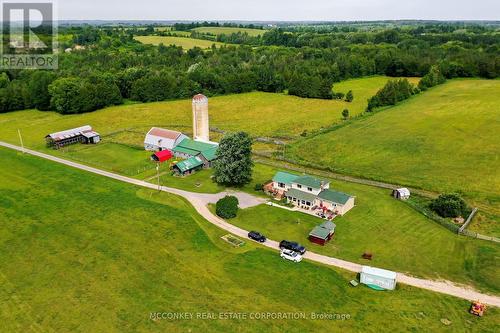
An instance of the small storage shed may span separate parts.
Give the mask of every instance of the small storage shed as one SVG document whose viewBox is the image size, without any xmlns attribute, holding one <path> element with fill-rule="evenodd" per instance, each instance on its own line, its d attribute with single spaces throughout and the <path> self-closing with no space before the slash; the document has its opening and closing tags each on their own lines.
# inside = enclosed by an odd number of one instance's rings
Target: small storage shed
<svg viewBox="0 0 500 333">
<path fill-rule="evenodd" d="M 151 159 L 156 162 L 162 163 L 169 160 L 173 157 L 173 153 L 169 150 L 163 150 L 158 152 L 157 152 L 152 155 L 151 154 Z"/>
<path fill-rule="evenodd" d="M 405 188 L 401 188 L 393 190 L 393 196 L 397 199 L 401 200 L 405 200 L 409 199 L 410 195 L 410 193 L 409 189 Z"/>
<path fill-rule="evenodd" d="M 310 233 L 308 239 L 312 242 L 323 246 L 330 240 L 331 240 L 335 232 L 336 225 L 332 222 L 331 221 L 327 221 L 318 226 L 315 227 Z"/>
<path fill-rule="evenodd" d="M 394 290 L 396 286 L 396 272 L 368 266 L 362 266 L 362 270 L 360 276 L 360 282 L 368 286 L 373 289 L 378 290 Z"/>
<path fill-rule="evenodd" d="M 100 136 L 97 132 L 93 131 L 89 131 L 91 132 L 82 132 L 83 138 L 82 142 L 86 144 L 96 144 L 100 142 Z"/>
</svg>

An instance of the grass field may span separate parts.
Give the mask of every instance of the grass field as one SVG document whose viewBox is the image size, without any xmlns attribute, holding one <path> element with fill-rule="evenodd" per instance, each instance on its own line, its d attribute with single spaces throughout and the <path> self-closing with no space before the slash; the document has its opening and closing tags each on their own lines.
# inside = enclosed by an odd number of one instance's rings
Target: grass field
<svg viewBox="0 0 500 333">
<path fill-rule="evenodd" d="M 484 319 L 467 314 L 469 302 L 442 295 L 400 285 L 395 292 L 376 292 L 362 286 L 354 289 L 347 284 L 354 275 L 306 262 L 296 265 L 281 260 L 275 253 L 248 242 L 242 249 L 235 249 L 219 238 L 226 233 L 207 223 L 186 202 L 176 197 L 142 189 L 0 148 L 0 282 L 0 331 L 5 332 L 188 332 L 210 331 L 227 332 L 310 332 L 331 331 L 332 327 L 347 332 L 416 331 L 471 332 L 494 332 L 500 323 L 499 309 L 489 308 Z M 198 320 L 195 313 L 258 313 L 269 312 L 330 313 L 349 314 L 350 320 L 243 320 Z M 150 320 L 150 312 L 193 313 L 193 320 Z M 446 318 L 452 322 L 446 327 L 440 320 Z"/>
<path fill-rule="evenodd" d="M 255 29 L 244 28 L 232 27 L 199 27 L 192 30 L 201 33 L 205 33 L 209 34 L 218 35 L 224 34 L 229 35 L 235 33 L 241 32 L 242 33 L 246 33 L 250 36 L 259 36 L 265 33 L 266 31 L 267 30 Z"/>
<path fill-rule="evenodd" d="M 395 107 L 355 122 L 332 132 L 309 139 L 304 140 L 292 147 L 291 152 L 298 158 L 331 167 L 337 171 L 444 192 L 456 191 L 464 193 L 469 200 L 499 217 L 500 164 L 498 158 L 498 149 L 500 142 L 499 94 L 500 80 L 454 80 L 411 99 Z"/>
<path fill-rule="evenodd" d="M 354 91 L 355 99 L 353 103 L 338 101 L 299 98 L 282 94 L 256 92 L 210 98 L 210 126 L 231 131 L 244 130 L 256 136 L 297 137 L 305 130 L 312 131 L 341 122 L 341 112 L 346 106 L 352 108 L 351 114 L 356 114 L 363 111 L 366 104 L 366 98 L 389 79 L 385 77 L 372 77 L 367 79 L 351 80 L 339 85 L 339 89 Z M 86 114 L 63 116 L 53 112 L 23 111 L 0 114 L 0 140 L 18 143 L 17 129 L 21 129 L 26 145 L 33 147 L 40 147 L 44 145 L 43 137 L 48 133 L 88 124 L 104 135 L 128 129 L 146 132 L 151 126 L 178 127 L 189 134 L 192 122 L 191 117 L 191 99 L 141 104 L 128 104 L 112 107 Z M 141 145 L 140 140 L 135 143 Z"/>
<path fill-rule="evenodd" d="M 179 46 L 186 50 L 191 48 L 198 47 L 204 49 L 211 48 L 214 43 L 216 47 L 220 47 L 227 44 L 207 40 L 195 39 L 187 37 L 161 36 L 135 36 L 134 39 L 144 44 L 158 45 L 162 44 L 166 46 L 173 45 Z"/>
</svg>

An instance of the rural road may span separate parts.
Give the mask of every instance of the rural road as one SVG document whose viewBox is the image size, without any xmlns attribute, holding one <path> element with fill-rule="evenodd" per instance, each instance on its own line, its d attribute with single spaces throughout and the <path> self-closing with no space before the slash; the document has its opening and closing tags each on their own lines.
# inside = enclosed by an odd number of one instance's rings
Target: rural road
<svg viewBox="0 0 500 333">
<path fill-rule="evenodd" d="M 500 297 L 481 293 L 470 288 L 458 286 L 448 281 L 436 281 L 423 279 L 412 277 L 402 273 L 397 273 L 397 282 L 416 287 L 454 296 L 460 298 L 468 300 L 478 300 L 489 305 L 500 307 Z M 223 192 L 215 195 L 195 193 L 177 189 L 161 186 L 161 191 L 181 196 L 188 200 L 194 207 L 198 213 L 211 223 L 235 235 L 246 239 L 248 232 L 229 223 L 213 214 L 208 208 L 207 204 L 214 202 L 219 198 L 225 195 L 228 192 Z M 143 187 L 157 190 L 158 186 L 151 183 L 102 170 L 32 150 L 28 149 L 24 149 L 18 146 L 0 141 L 1 146 L 59 163 L 82 170 L 131 184 Z M 357 273 L 361 272 L 361 265 L 347 261 L 314 253 L 308 251 L 303 258 L 323 264 L 340 268 Z M 231 192 L 231 194 L 236 196 L 242 201 L 241 208 L 253 206 L 264 202 L 263 199 L 257 198 L 245 193 L 237 192 Z M 275 250 L 279 250 L 278 242 L 271 240 L 267 240 L 263 245 Z"/>
</svg>

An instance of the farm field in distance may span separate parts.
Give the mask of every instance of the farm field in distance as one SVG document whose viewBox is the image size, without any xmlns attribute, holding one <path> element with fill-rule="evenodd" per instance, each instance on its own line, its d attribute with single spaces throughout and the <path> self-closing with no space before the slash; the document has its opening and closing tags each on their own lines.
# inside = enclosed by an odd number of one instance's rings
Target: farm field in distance
<svg viewBox="0 0 500 333">
<path fill-rule="evenodd" d="M 207 40 L 195 39 L 187 37 L 165 36 L 136 36 L 133 38 L 144 44 L 149 44 L 157 46 L 161 44 L 166 45 L 164 46 L 173 45 L 179 46 L 186 50 L 198 47 L 203 49 L 207 49 L 211 48 L 215 44 L 217 48 L 228 44 L 212 41 Z"/>
<path fill-rule="evenodd" d="M 470 302 L 445 295 L 399 285 L 395 292 L 376 292 L 365 287 L 351 288 L 348 282 L 354 275 L 302 261 L 299 266 L 281 260 L 276 253 L 249 242 L 243 248 L 234 249 L 219 238 L 227 233 L 216 228 L 201 218 L 188 203 L 177 197 L 139 188 L 5 149 L 0 149 L 0 199 L 4 217 L 0 222 L 0 279 L 2 286 L 0 293 L 0 330 L 5 331 L 51 331 L 55 327 L 60 331 L 150 332 L 159 330 L 176 331 L 195 331 L 284 332 L 325 331 L 335 327 L 344 331 L 379 332 L 383 330 L 394 330 L 492 332 L 500 325 L 498 309 L 491 307 L 483 319 L 466 313 Z M 150 312 L 195 312 L 271 312 L 330 313 L 349 314 L 349 320 L 254 320 L 250 326 L 246 320 L 150 320 Z M 451 322 L 450 327 L 442 324 L 443 317 Z"/>
<path fill-rule="evenodd" d="M 265 33 L 266 31 L 267 30 L 259 29 L 242 28 L 236 27 L 198 27 L 191 30 L 201 33 L 205 33 L 215 35 L 219 35 L 224 34 L 229 35 L 235 33 L 241 32 L 242 33 L 246 33 L 250 36 L 259 36 Z"/>
<path fill-rule="evenodd" d="M 488 214 L 489 221 L 484 228 L 478 227 L 481 232 L 499 235 L 498 218 L 500 214 L 500 197 L 498 191 L 500 184 L 498 150 L 500 143 L 499 97 L 500 80 L 463 80 L 454 80 L 423 93 L 397 106 L 357 121 L 336 130 L 304 140 L 292 145 L 290 152 L 295 158 L 329 167 L 340 172 L 423 188 L 441 192 L 459 192 L 464 194 L 469 201 L 478 206 Z M 496 224 L 490 220 L 497 220 Z"/>
</svg>

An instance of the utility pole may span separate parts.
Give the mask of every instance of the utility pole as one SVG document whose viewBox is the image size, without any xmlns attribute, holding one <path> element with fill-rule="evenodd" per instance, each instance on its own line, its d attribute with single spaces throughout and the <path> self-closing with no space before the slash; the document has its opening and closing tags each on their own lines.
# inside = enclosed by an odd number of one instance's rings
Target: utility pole
<svg viewBox="0 0 500 333">
<path fill-rule="evenodd" d="M 25 150 L 23 142 L 21 133 L 20 129 L 18 129 L 18 133 L 22 149 L 23 155 L 25 152 Z"/>
<path fill-rule="evenodd" d="M 160 182 L 160 171 L 159 173 L 160 167 L 160 163 L 158 162 L 156 167 L 157 173 L 158 189 L 158 191 L 161 191 Z"/>
</svg>

